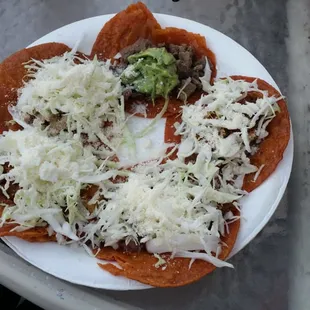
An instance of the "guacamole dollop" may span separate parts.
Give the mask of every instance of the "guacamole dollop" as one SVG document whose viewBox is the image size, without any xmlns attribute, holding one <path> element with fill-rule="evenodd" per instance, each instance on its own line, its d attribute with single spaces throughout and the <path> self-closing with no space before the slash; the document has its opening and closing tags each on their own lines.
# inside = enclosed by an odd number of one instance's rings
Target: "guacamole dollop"
<svg viewBox="0 0 310 310">
<path fill-rule="evenodd" d="M 157 96 L 162 96 L 167 98 L 169 93 L 179 82 L 177 73 L 176 60 L 173 55 L 168 52 L 165 48 L 148 48 L 148 49 L 128 57 L 129 66 L 123 71 L 121 77 L 122 83 L 126 85 L 131 86 L 138 92 L 150 95 L 153 99 Z"/>
</svg>

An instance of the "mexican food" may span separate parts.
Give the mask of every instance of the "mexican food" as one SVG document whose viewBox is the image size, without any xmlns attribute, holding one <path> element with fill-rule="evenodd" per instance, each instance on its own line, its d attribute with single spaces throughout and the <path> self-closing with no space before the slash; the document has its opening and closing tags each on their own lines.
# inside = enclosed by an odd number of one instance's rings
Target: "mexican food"
<svg viewBox="0 0 310 310">
<path fill-rule="evenodd" d="M 57 242 L 63 245 L 76 243 L 100 260 L 99 267 L 116 276 L 121 276 L 157 287 L 176 287 L 194 282 L 218 267 L 233 267 L 226 259 L 233 248 L 238 233 L 242 211 L 239 200 L 264 182 L 275 170 L 282 158 L 290 137 L 290 120 L 284 97 L 272 86 L 257 77 L 237 76 L 216 77 L 216 58 L 201 35 L 170 27 L 162 28 L 144 4 L 138 2 L 119 13 L 103 26 L 88 56 L 61 43 L 47 43 L 24 49 L 10 56 L 0 64 L 0 100 L 1 106 L 0 135 L 0 237 L 15 236 L 30 242 Z M 124 147 L 134 158 L 137 146 L 135 140 L 147 137 L 162 118 L 165 124 L 163 143 L 155 157 L 129 164 L 122 161 L 119 150 Z M 150 119 L 149 125 L 133 133 L 128 124 L 133 117 Z M 142 148 L 150 148 L 147 142 Z"/>
</svg>

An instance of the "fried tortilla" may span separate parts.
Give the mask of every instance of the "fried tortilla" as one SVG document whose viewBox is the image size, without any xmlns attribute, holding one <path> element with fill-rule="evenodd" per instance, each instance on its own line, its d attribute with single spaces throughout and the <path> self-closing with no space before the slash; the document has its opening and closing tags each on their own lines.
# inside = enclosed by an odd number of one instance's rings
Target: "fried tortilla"
<svg viewBox="0 0 310 310">
<path fill-rule="evenodd" d="M 33 242 L 43 242 L 56 241 L 56 237 L 55 234 L 49 235 L 47 229 L 44 227 L 36 227 L 32 228 L 22 231 L 10 231 L 13 229 L 18 226 L 20 225 L 17 224 L 8 223 L 0 227 L 0 237 L 11 236 L 17 237 L 26 241 Z M 5 203 L 10 205 L 12 204 L 13 206 L 13 202 L 0 195 L 0 199 L 1 203 Z M 0 207 L 0 218 L 5 207 Z"/>
<path fill-rule="evenodd" d="M 278 103 L 280 110 L 268 125 L 267 130 L 269 134 L 259 145 L 258 151 L 254 155 L 250 156 L 251 165 L 252 164 L 259 168 L 263 165 L 264 166 L 257 178 L 255 182 L 254 181 L 255 173 L 247 174 L 244 179 L 243 188 L 246 192 L 251 192 L 265 181 L 275 170 L 282 159 L 290 138 L 290 121 L 288 109 L 285 100 L 281 98 Z M 263 80 L 253 77 L 239 76 L 231 76 L 232 79 L 237 80 L 244 80 L 250 83 L 256 80 L 259 89 L 268 91 L 269 96 L 281 97 L 282 95 L 272 86 Z"/>
<path fill-rule="evenodd" d="M 92 48 L 91 56 L 93 57 L 97 54 L 98 59 L 108 59 L 112 58 L 122 49 L 134 43 L 140 38 L 151 39 L 153 31 L 156 29 L 160 29 L 160 26 L 152 14 L 144 4 L 140 2 L 129 5 L 126 9 L 118 13 L 110 20 L 106 23 L 98 35 L 96 40 Z"/>
<path fill-rule="evenodd" d="M 55 56 L 59 56 L 70 50 L 70 48 L 64 44 L 60 43 L 46 43 L 29 48 L 23 49 L 13 54 L 4 60 L 0 65 L 0 133 L 9 129 L 15 130 L 19 128 L 19 126 L 8 123 L 12 118 L 8 110 L 8 106 L 16 104 L 17 98 L 17 90 L 22 87 L 24 82 L 27 81 L 27 72 L 24 67 L 24 63 L 30 61 L 31 59 L 42 60 L 51 58 Z"/>
<path fill-rule="evenodd" d="M 60 43 L 46 43 L 29 48 L 23 49 L 13 54 L 4 60 L 0 65 L 0 133 L 6 130 L 16 130 L 20 128 L 17 124 L 11 123 L 12 118 L 8 110 L 8 106 L 16 103 L 18 94 L 17 93 L 18 89 L 23 86 L 24 81 L 27 81 L 26 70 L 24 67 L 24 63 L 29 61 L 32 59 L 42 60 L 51 58 L 55 56 L 59 56 L 70 50 L 70 48 L 64 44 Z M 55 241 L 55 236 L 49 236 L 45 227 L 32 228 L 21 232 L 10 230 L 18 225 L 14 224 L 7 224 L 0 228 L 0 237 L 7 236 L 15 236 L 28 241 L 35 242 L 40 242 Z M 14 201 L 6 199 L 1 193 L 0 198 L 1 203 L 9 204 L 10 206 Z M 3 208 L 0 209 L 0 215 L 2 212 Z"/>
<path fill-rule="evenodd" d="M 154 255 L 144 251 L 137 253 L 128 253 L 117 251 L 110 247 L 100 249 L 96 257 L 99 259 L 117 262 L 122 269 L 121 269 L 110 263 L 103 264 L 98 262 L 98 266 L 116 276 L 123 276 L 130 279 L 136 280 L 145 284 L 158 287 L 176 287 L 186 285 L 194 282 L 200 279 L 204 276 L 213 271 L 216 267 L 212 264 L 202 260 L 195 260 L 189 269 L 189 266 L 191 259 L 185 258 L 176 258 L 170 259 L 171 253 L 160 255 L 167 262 L 163 266 L 155 267 L 158 260 Z M 221 238 L 223 243 L 221 254 L 219 256 L 220 259 L 225 260 L 229 255 L 233 248 L 239 231 L 240 221 L 238 220 L 229 225 L 229 234 Z M 238 211 L 234 208 L 233 212 L 235 216 L 239 215 Z"/>
<path fill-rule="evenodd" d="M 0 227 L 0 237 L 8 236 L 12 236 L 17 237 L 26 241 L 33 242 L 45 242 L 56 241 L 56 239 L 55 234 L 51 235 L 49 235 L 47 229 L 44 227 L 36 227 L 32 228 L 22 231 L 10 231 L 14 228 L 18 226 L 19 225 L 13 224 L 7 224 L 2 227 Z"/>
<path fill-rule="evenodd" d="M 216 59 L 214 54 L 207 46 L 205 38 L 201 35 L 189 32 L 183 29 L 173 28 L 175 27 L 161 28 L 161 27 L 153 15 L 143 3 L 139 2 L 138 3 L 130 5 L 127 9 L 120 12 L 105 24 L 98 35 L 92 49 L 91 55 L 93 58 L 96 54 L 99 59 L 108 59 L 112 58 L 123 49 L 131 45 L 140 39 L 147 39 L 156 44 L 163 44 L 161 43 L 180 45 L 184 44 L 190 46 L 194 49 L 196 56 L 199 58 L 204 56 L 208 58 L 211 71 L 211 81 L 216 77 Z"/>
</svg>

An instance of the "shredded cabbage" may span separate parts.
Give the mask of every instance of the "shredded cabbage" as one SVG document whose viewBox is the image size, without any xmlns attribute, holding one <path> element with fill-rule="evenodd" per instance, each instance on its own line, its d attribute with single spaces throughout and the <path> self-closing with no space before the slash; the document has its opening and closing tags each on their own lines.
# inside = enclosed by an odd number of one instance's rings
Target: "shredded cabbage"
<svg viewBox="0 0 310 310">
<path fill-rule="evenodd" d="M 100 172 L 97 167 L 98 161 L 94 155 L 78 141 L 72 140 L 63 142 L 56 138 L 48 137 L 35 128 L 28 128 L 21 131 L 9 131 L 0 136 L 0 165 L 9 164 L 9 168 L 7 172 L 2 169 L 0 180 L 5 181 L 3 190 L 4 194 L 11 184 L 16 183 L 20 186 L 14 197 L 14 206 L 7 206 L 4 210 L 2 216 L 2 223 L 8 220 L 26 227 L 40 226 L 45 221 L 52 227 L 53 231 L 68 237 L 74 240 L 78 240 L 73 228 L 77 222 L 86 220 L 86 210 L 81 203 L 80 192 L 85 185 L 79 179 L 95 177 Z"/>
<path fill-rule="evenodd" d="M 116 184 L 107 181 L 100 190 L 105 199 L 97 202 L 99 206 L 97 219 L 84 226 L 85 239 L 94 242 L 94 246 L 98 244 L 98 240 L 105 240 L 105 245 L 110 246 L 116 245 L 118 241 L 129 236 L 145 244 L 150 253 L 161 253 L 182 250 L 204 250 L 209 253 L 217 251 L 221 235 L 219 231 L 224 234 L 224 219 L 221 211 L 216 208 L 216 204 L 228 202 L 238 199 L 242 195 L 234 195 L 213 189 L 212 180 L 217 171 L 215 169 L 206 174 L 199 174 L 200 179 L 192 180 L 191 170 L 177 165 L 173 162 L 169 162 L 163 165 L 140 165 L 128 174 L 126 182 Z M 99 236 L 96 241 L 94 235 Z"/>
<path fill-rule="evenodd" d="M 41 61 L 35 60 L 27 64 L 28 74 L 31 78 L 19 91 L 19 97 L 16 107 L 11 108 L 14 119 L 21 124 L 26 117 L 34 116 L 33 125 L 37 128 L 46 130 L 48 135 L 56 135 L 64 140 L 71 139 L 81 141 L 89 147 L 98 155 L 104 157 L 113 155 L 122 138 L 122 129 L 125 121 L 124 106 L 120 78 L 115 76 L 109 68 L 110 63 L 96 60 L 82 59 L 70 52 L 61 56 Z M 60 118 L 63 123 L 60 127 Z"/>
<path fill-rule="evenodd" d="M 268 93 L 258 89 L 256 81 L 249 83 L 242 80 L 235 81 L 229 78 L 228 79 L 216 81 L 212 86 L 208 85 L 208 94 L 201 97 L 195 104 L 183 106 L 182 119 L 181 124 L 175 124 L 176 128 L 176 134 L 182 135 L 182 141 L 179 147 L 178 154 L 178 159 L 184 162 L 188 156 L 195 154 L 197 157 L 195 162 L 192 169 L 196 171 L 200 171 L 203 163 L 213 163 L 220 168 L 220 175 L 217 176 L 220 181 L 219 186 L 226 192 L 234 194 L 240 192 L 240 187 L 242 183 L 238 182 L 245 174 L 252 173 L 257 171 L 257 167 L 251 165 L 248 155 L 256 152 L 256 145 L 251 143 L 253 137 L 258 140 L 265 138 L 268 134 L 266 127 L 275 115 L 274 112 L 278 107 L 276 97 L 268 97 Z M 239 103 L 239 100 L 246 98 L 246 94 L 251 91 L 260 93 L 263 97 L 256 99 L 256 103 L 252 102 Z"/>
</svg>

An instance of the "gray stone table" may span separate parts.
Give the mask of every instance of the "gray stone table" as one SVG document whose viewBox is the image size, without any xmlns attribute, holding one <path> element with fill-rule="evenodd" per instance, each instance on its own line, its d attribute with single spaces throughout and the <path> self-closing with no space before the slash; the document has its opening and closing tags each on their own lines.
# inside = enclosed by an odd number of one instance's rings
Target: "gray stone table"
<svg viewBox="0 0 310 310">
<path fill-rule="evenodd" d="M 153 12 L 170 14 L 188 18 L 208 25 L 226 34 L 241 44 L 256 56 L 272 75 L 288 99 L 295 136 L 295 160 L 292 175 L 287 192 L 273 217 L 261 233 L 242 251 L 232 259 L 232 263 L 238 266 L 237 270 L 219 269 L 199 282 L 189 286 L 175 289 L 155 289 L 143 291 L 118 292 L 92 289 L 70 284 L 48 275 L 20 259 L 6 246 L 0 243 L 0 283 L 6 286 L 42 307 L 46 309 L 180 309 L 214 309 L 237 310 L 290 309 L 299 310 L 310 309 L 310 224 L 310 208 L 308 198 L 310 179 L 310 147 L 309 143 L 310 113 L 310 64 L 309 60 L 310 46 L 310 0 L 180 0 L 176 2 L 169 0 L 150 0 L 145 2 Z M 17 50 L 26 46 L 43 35 L 59 27 L 74 21 L 97 15 L 118 12 L 132 2 L 127 0 L 0 0 L 0 60 Z"/>
</svg>

